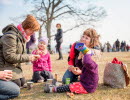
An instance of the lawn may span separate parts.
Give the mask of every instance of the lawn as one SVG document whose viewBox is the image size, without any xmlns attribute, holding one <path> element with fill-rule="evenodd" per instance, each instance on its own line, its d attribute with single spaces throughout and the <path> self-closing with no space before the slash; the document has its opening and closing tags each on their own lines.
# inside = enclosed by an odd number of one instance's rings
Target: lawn
<svg viewBox="0 0 130 100">
<path fill-rule="evenodd" d="M 128 65 L 128 71 L 130 76 L 130 52 L 112 52 L 110 53 L 102 53 L 100 60 L 98 61 L 99 67 L 99 84 L 97 89 L 96 92 L 95 92 L 91 94 L 75 94 L 73 98 L 69 98 L 66 94 L 67 93 L 44 93 L 43 90 L 43 84 L 45 83 L 36 83 L 34 84 L 32 89 L 31 90 L 27 90 L 27 88 L 21 89 L 21 93 L 19 97 L 14 99 L 15 100 L 73 100 L 71 99 L 76 100 L 130 100 L 130 84 L 127 88 L 123 89 L 114 89 L 103 85 L 103 74 L 105 66 L 105 65 L 107 62 L 111 62 L 114 57 L 117 57 L 118 60 L 122 61 L 126 64 Z M 56 74 L 58 74 L 58 81 L 61 81 L 62 77 L 68 66 L 67 63 L 67 59 L 68 55 L 66 54 L 62 55 L 64 56 L 64 60 L 55 60 L 59 57 L 58 56 L 57 54 L 52 54 L 51 57 L 53 68 L 53 75 Z M 27 80 L 31 80 L 32 74 L 32 65 L 29 65 L 23 64 L 23 68 L 24 74 Z"/>
</svg>

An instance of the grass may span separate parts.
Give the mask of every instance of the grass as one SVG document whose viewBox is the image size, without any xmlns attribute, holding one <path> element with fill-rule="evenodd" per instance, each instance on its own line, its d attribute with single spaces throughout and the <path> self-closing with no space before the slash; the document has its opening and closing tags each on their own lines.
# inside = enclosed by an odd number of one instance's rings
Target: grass
<svg viewBox="0 0 130 100">
<path fill-rule="evenodd" d="M 34 84 L 32 89 L 30 90 L 25 89 L 27 88 L 21 89 L 21 93 L 19 97 L 18 97 L 13 100 L 130 100 L 130 84 L 127 88 L 123 89 L 114 89 L 103 85 L 103 74 L 105 66 L 105 65 L 107 62 L 111 62 L 114 57 L 117 57 L 118 60 L 122 61 L 126 64 L 128 65 L 128 72 L 130 76 L 130 52 L 112 52 L 110 53 L 102 53 L 102 55 L 99 61 L 98 60 L 99 68 L 99 84 L 97 89 L 96 92 L 95 92 L 91 94 L 77 94 L 73 97 L 75 98 L 68 98 L 70 97 L 66 96 L 66 93 L 44 93 L 43 90 L 43 83 L 36 83 Z M 57 61 L 58 55 L 56 54 L 52 55 L 51 54 L 51 58 L 53 67 L 53 74 L 57 73 L 58 75 L 58 81 L 61 81 L 62 77 L 68 66 L 67 63 L 67 59 L 68 55 L 66 54 L 62 56 L 64 56 L 64 60 L 61 60 Z M 27 80 L 30 80 L 32 76 L 32 67 L 31 65 L 27 65 L 23 64 L 23 68 L 24 74 Z"/>
</svg>

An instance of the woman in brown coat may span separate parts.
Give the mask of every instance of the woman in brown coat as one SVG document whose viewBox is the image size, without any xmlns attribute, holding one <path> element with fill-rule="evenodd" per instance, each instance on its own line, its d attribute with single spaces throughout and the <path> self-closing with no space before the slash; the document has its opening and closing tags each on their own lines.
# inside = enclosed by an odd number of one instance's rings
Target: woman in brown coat
<svg viewBox="0 0 130 100">
<path fill-rule="evenodd" d="M 38 22 L 34 16 L 30 15 L 28 15 L 24 21 L 16 27 L 17 26 L 12 25 L 12 24 L 7 26 L 2 30 L 3 34 L 3 35 L 0 39 L 0 71 L 8 70 L 12 70 L 13 74 L 13 76 L 12 81 L 16 83 L 19 87 L 21 87 L 23 86 L 25 82 L 25 77 L 24 79 L 23 72 L 21 67 L 21 63 L 32 61 L 34 61 L 38 59 L 39 57 L 39 55 L 32 55 L 26 54 L 26 42 L 29 41 L 31 35 L 35 32 L 39 30 L 40 26 Z"/>
</svg>

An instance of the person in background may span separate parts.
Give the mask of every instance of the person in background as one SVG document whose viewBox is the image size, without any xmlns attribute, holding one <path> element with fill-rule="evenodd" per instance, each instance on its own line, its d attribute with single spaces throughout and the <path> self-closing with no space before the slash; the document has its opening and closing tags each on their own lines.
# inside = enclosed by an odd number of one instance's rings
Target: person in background
<svg viewBox="0 0 130 100">
<path fill-rule="evenodd" d="M 130 47 L 127 43 L 126 48 L 126 50 L 129 51 Z"/>
<path fill-rule="evenodd" d="M 61 28 L 61 24 L 57 23 L 59 24 L 56 24 L 57 30 L 57 34 L 55 35 L 55 39 L 57 44 L 56 45 L 57 49 L 56 49 L 59 54 L 59 58 L 56 60 L 63 60 L 63 56 L 61 50 L 61 45 L 63 41 L 63 32 Z"/>
<path fill-rule="evenodd" d="M 47 81 L 47 79 L 53 79 L 53 76 L 51 72 L 52 72 L 52 66 L 51 61 L 50 54 L 47 49 L 48 41 L 48 39 L 44 37 L 44 38 L 39 39 L 38 48 L 38 49 L 33 51 L 32 54 L 36 55 L 40 55 L 40 58 L 37 60 L 32 62 L 33 64 L 33 77 L 32 81 L 36 82 L 40 82 Z"/>
<path fill-rule="evenodd" d="M 27 54 L 31 54 L 31 52 L 30 47 L 34 44 L 36 43 L 36 39 L 35 34 L 34 34 L 30 36 L 30 38 L 29 42 L 26 43 Z"/>
<path fill-rule="evenodd" d="M 0 71 L 0 100 L 6 100 L 14 98 L 18 96 L 19 96 L 20 92 L 20 88 L 14 83 L 10 81 L 12 78 L 12 72 L 10 71 Z"/>
<path fill-rule="evenodd" d="M 34 34 L 34 32 L 38 31 L 40 29 L 40 25 L 34 16 L 30 15 L 27 15 L 26 19 L 20 24 L 16 27 L 15 25 L 11 24 L 6 26 L 2 31 L 3 32 L 3 36 L 1 37 L 0 46 L 0 71 L 8 70 L 12 70 L 13 74 L 13 76 L 11 80 L 12 81 L 18 85 L 19 87 L 23 87 L 26 81 L 24 77 L 23 72 L 21 65 L 21 63 L 29 62 L 30 61 L 34 61 L 36 60 L 41 56 L 37 55 L 31 55 L 26 53 L 26 43 L 30 40 L 30 36 Z"/>
<path fill-rule="evenodd" d="M 35 34 L 34 34 L 30 36 L 30 40 L 26 43 L 26 46 L 27 54 L 31 54 L 34 49 L 34 46 L 36 41 Z M 31 62 L 27 62 L 26 64 L 31 64 Z M 32 48 L 32 46 L 33 46 L 33 47 Z"/>
<path fill-rule="evenodd" d="M 106 44 L 107 48 L 107 52 L 110 52 L 111 46 L 111 45 L 108 40 Z"/>
<path fill-rule="evenodd" d="M 120 50 L 120 41 L 117 39 L 115 42 L 116 48 L 116 52 L 119 52 Z"/>
</svg>

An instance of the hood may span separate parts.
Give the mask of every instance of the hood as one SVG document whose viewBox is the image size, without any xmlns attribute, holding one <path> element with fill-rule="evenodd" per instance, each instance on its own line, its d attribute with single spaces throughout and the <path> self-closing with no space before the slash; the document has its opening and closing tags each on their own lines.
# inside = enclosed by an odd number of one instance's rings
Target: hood
<svg viewBox="0 0 130 100">
<path fill-rule="evenodd" d="M 13 31 L 17 33 L 17 35 L 20 31 L 16 28 L 17 27 L 12 24 L 7 25 L 4 29 L 3 27 L 2 33 L 4 34 L 8 32 L 9 31 Z"/>
<path fill-rule="evenodd" d="M 15 34 L 20 38 L 24 40 L 25 40 L 21 32 L 17 29 L 15 25 L 11 24 L 7 25 L 4 29 L 3 27 L 2 33 L 5 34 L 10 31 L 14 31 L 13 34 Z"/>
</svg>

